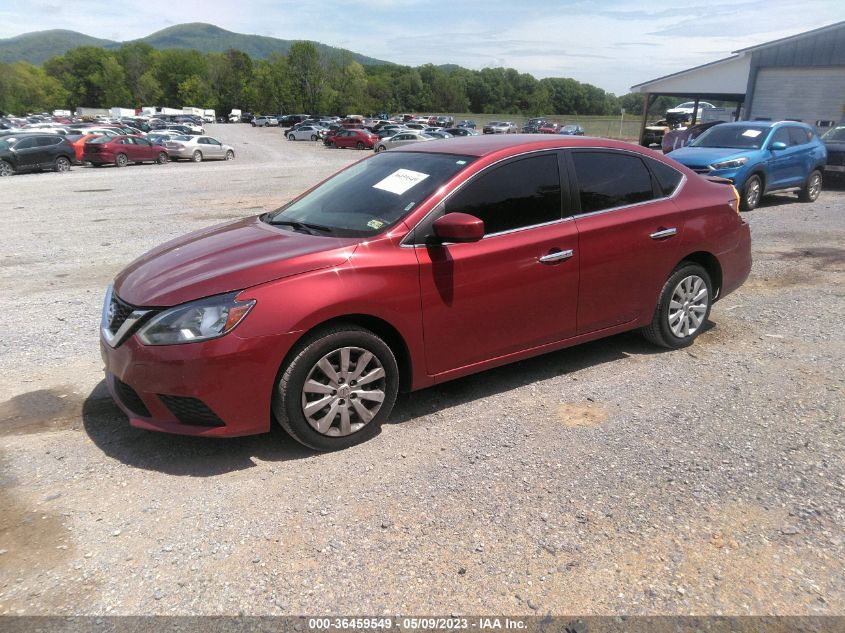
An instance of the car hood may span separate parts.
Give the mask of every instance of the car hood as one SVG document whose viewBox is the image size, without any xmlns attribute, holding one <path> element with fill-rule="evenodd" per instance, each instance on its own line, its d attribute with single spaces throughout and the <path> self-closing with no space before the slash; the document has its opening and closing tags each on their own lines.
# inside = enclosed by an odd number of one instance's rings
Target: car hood
<svg viewBox="0 0 845 633">
<path fill-rule="evenodd" d="M 845 141 L 827 141 L 824 143 L 828 151 L 832 151 L 841 152 L 845 151 Z"/>
<path fill-rule="evenodd" d="M 349 259 L 359 241 L 355 238 L 334 238 L 294 232 L 264 223 L 256 216 L 196 231 L 156 247 L 128 265 L 115 279 L 114 290 L 121 299 L 135 306 L 152 307 L 166 307 L 209 296 L 242 289 L 270 281 L 327 267 L 340 265 Z"/>
<path fill-rule="evenodd" d="M 670 152 L 668 156 L 681 163 L 687 165 L 708 165 L 735 157 L 750 156 L 751 153 L 760 150 L 745 150 L 734 148 L 683 147 Z"/>
</svg>

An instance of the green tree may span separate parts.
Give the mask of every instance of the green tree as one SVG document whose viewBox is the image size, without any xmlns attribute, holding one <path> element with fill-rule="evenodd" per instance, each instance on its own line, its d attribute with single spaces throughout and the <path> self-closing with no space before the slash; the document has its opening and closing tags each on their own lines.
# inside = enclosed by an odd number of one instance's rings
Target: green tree
<svg viewBox="0 0 845 633">
<path fill-rule="evenodd" d="M 67 93 L 58 81 L 46 73 L 43 68 L 35 66 L 26 62 L 18 62 L 10 64 L 0 63 L 0 112 L 20 114 L 32 111 L 50 111 L 54 109 L 66 107 Z"/>
<path fill-rule="evenodd" d="M 293 44 L 290 48 L 288 55 L 288 65 L 295 98 L 305 112 L 316 113 L 319 99 L 325 87 L 325 71 L 320 61 L 318 51 L 312 42 L 300 41 Z"/>
</svg>

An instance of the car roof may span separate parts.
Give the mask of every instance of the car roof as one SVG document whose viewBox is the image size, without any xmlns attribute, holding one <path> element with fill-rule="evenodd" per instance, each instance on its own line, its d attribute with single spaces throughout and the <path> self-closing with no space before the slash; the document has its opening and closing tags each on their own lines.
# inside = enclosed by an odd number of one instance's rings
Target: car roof
<svg viewBox="0 0 845 633">
<path fill-rule="evenodd" d="M 429 143 L 398 148 L 391 151 L 425 152 L 454 154 L 481 157 L 518 148 L 520 152 L 525 151 L 584 147 L 635 150 L 641 153 L 642 147 L 621 141 L 589 137 L 561 137 L 553 135 L 514 134 L 516 135 L 495 135 L 461 136 Z M 551 138 L 538 138 L 538 136 L 550 136 Z"/>
</svg>

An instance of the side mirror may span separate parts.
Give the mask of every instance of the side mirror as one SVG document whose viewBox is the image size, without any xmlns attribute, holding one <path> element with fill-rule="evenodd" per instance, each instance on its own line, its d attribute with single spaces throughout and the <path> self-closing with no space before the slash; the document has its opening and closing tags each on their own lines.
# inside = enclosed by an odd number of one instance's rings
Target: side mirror
<svg viewBox="0 0 845 633">
<path fill-rule="evenodd" d="M 784 142 L 778 141 L 771 143 L 770 150 L 776 151 L 783 150 L 787 148 L 787 146 Z"/>
<path fill-rule="evenodd" d="M 472 215 L 461 213 L 449 213 L 437 219 L 433 224 L 434 235 L 442 242 L 464 243 L 471 242 L 476 242 L 482 239 L 484 235 L 484 224 L 482 220 Z"/>
</svg>

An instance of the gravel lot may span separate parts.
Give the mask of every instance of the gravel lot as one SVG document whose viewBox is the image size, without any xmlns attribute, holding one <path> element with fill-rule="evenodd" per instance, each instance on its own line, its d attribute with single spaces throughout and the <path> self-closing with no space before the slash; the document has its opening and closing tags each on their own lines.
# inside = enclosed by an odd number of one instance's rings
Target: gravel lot
<svg viewBox="0 0 845 633">
<path fill-rule="evenodd" d="M 745 286 L 713 307 L 711 328 L 687 351 L 657 351 L 634 334 L 620 335 L 402 397 L 379 438 L 336 454 L 313 455 L 276 430 L 264 436 L 216 441 L 155 434 L 131 428 L 104 390 L 96 337 L 105 284 L 131 259 L 168 238 L 221 221 L 271 209 L 365 153 L 283 141 L 279 130 L 220 124 L 209 131 L 236 149 L 235 162 L 133 166 L 17 176 L 2 180 L 0 256 L 0 556 L 0 614 L 622 614 L 845 614 L 845 446 L 842 390 L 845 353 L 845 189 L 826 190 L 815 204 L 799 204 L 793 195 L 772 196 L 746 217 L 753 227 L 755 267 Z"/>
</svg>

